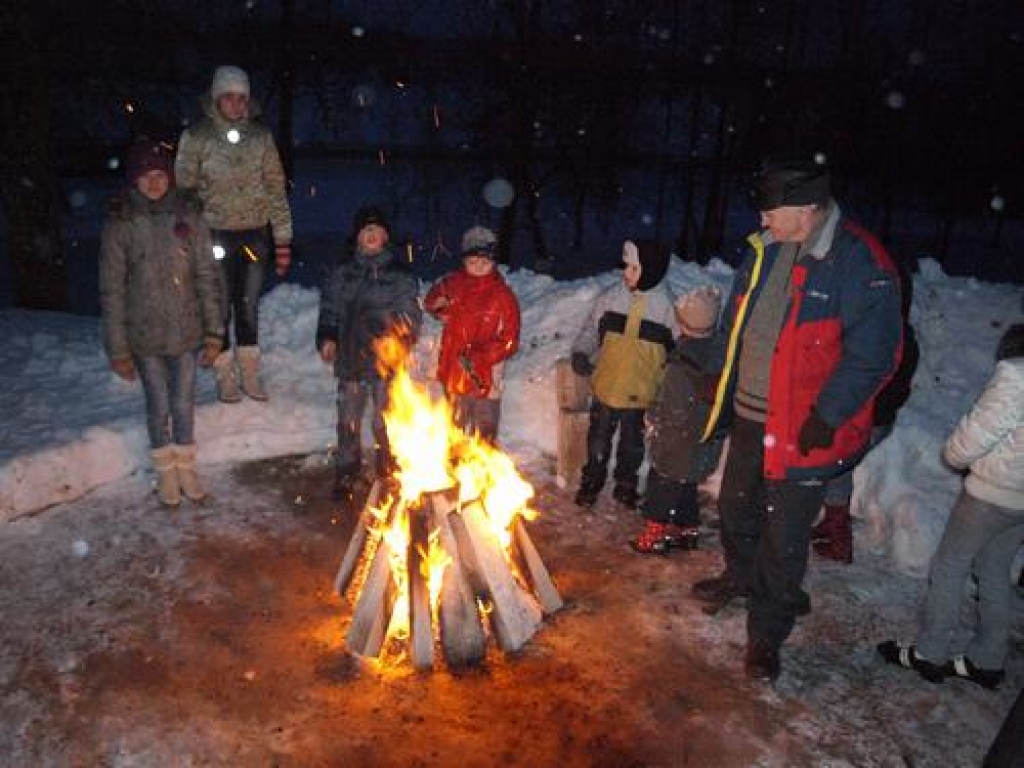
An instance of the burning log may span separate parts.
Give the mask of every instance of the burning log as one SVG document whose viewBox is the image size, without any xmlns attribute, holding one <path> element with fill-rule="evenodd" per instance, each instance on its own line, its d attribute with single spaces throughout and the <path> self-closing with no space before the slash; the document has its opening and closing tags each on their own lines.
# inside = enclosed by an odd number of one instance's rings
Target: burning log
<svg viewBox="0 0 1024 768">
<path fill-rule="evenodd" d="M 365 582 L 361 588 L 351 624 L 345 641 L 349 649 L 358 654 L 368 656 L 378 656 L 382 646 L 392 607 L 388 598 L 391 588 L 392 576 L 390 564 L 390 545 L 382 540 L 377 548 Z"/>
<path fill-rule="evenodd" d="M 536 594 L 545 615 L 553 614 L 563 607 L 563 602 L 521 519 L 517 518 L 513 524 L 513 540 L 516 546 L 517 559 L 521 564 L 520 569 L 529 581 L 532 588 Z"/>
<path fill-rule="evenodd" d="M 429 590 L 424 572 L 424 559 L 423 552 L 427 550 L 429 537 L 428 519 L 423 510 L 417 510 L 410 518 L 410 541 L 408 549 L 410 647 L 413 666 L 419 670 L 429 669 L 433 666 L 434 654 L 434 644 Z"/>
<path fill-rule="evenodd" d="M 474 502 L 462 509 L 459 515 L 465 523 L 473 551 L 487 587 L 491 605 L 488 615 L 499 646 L 507 652 L 520 650 L 535 632 L 541 620 L 541 610 L 535 599 L 517 583 L 493 535 L 487 528 L 482 518 L 484 513 L 478 502 Z"/>
<path fill-rule="evenodd" d="M 354 530 L 347 549 L 335 578 L 334 589 L 342 597 L 347 589 L 365 545 L 368 531 L 373 521 L 374 515 L 373 511 L 379 502 L 382 488 L 380 482 L 375 482 L 370 491 Z"/>
<path fill-rule="evenodd" d="M 442 651 L 449 666 L 458 667 L 480 663 L 486 655 L 486 618 L 501 649 L 516 652 L 535 634 L 544 614 L 558 610 L 562 602 L 519 517 L 534 514 L 528 507 L 534 489 L 519 474 L 510 457 L 491 444 L 464 433 L 454 423 L 446 400 L 431 398 L 424 387 L 413 382 L 401 362 L 408 349 L 401 339 L 385 339 L 374 349 L 393 376 L 389 386 L 389 405 L 384 415 L 390 446 L 398 467 L 392 481 L 374 483 L 334 581 L 337 592 L 344 593 L 362 578 L 346 641 L 351 652 L 377 657 L 386 645 L 390 657 L 393 640 L 409 640 L 412 664 L 418 669 L 429 669 L 434 661 L 434 618 L 436 614 Z"/>
<path fill-rule="evenodd" d="M 449 520 L 450 505 L 443 495 L 437 494 L 432 498 L 433 520 L 438 530 L 441 544 L 453 559 L 444 573 L 439 609 L 439 627 L 442 651 L 446 661 L 452 668 L 461 668 L 478 664 L 484 659 L 486 651 L 486 637 L 475 595 L 466 575 L 463 558 Z"/>
</svg>

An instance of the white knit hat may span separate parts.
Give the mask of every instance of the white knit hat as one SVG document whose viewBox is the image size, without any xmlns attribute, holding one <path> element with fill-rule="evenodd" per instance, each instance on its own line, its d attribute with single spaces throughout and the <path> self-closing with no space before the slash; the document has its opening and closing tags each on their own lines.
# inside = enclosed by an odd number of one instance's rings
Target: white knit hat
<svg viewBox="0 0 1024 768">
<path fill-rule="evenodd" d="M 676 316 L 684 334 L 691 337 L 703 338 L 712 335 L 718 324 L 722 301 L 722 293 L 720 287 L 713 285 L 702 285 L 679 297 L 675 305 Z"/>
<path fill-rule="evenodd" d="M 210 88 L 210 96 L 215 103 L 219 97 L 229 93 L 241 94 L 248 97 L 250 93 L 250 85 L 247 73 L 239 67 L 227 65 L 216 68 Z"/>
</svg>

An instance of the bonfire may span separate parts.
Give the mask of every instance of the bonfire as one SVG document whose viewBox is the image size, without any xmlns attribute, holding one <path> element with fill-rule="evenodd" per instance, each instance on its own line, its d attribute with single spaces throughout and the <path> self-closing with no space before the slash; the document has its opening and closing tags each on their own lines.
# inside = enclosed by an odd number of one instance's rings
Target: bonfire
<svg viewBox="0 0 1024 768">
<path fill-rule="evenodd" d="M 561 599 L 523 523 L 538 514 L 529 506 L 535 491 L 518 473 L 512 458 L 495 446 L 456 427 L 446 399 L 432 397 L 426 387 L 412 379 L 406 366 L 408 343 L 402 336 L 385 338 L 377 347 L 378 358 L 392 377 L 385 419 L 390 446 L 397 468 L 392 478 L 374 481 L 334 582 L 339 595 L 351 595 L 355 606 L 345 641 L 350 651 L 364 656 L 401 659 L 407 655 L 416 669 L 432 668 L 438 643 L 450 667 L 478 665 L 486 656 L 488 636 L 505 652 L 517 651 L 534 635 L 544 617 L 562 607 Z"/>
</svg>

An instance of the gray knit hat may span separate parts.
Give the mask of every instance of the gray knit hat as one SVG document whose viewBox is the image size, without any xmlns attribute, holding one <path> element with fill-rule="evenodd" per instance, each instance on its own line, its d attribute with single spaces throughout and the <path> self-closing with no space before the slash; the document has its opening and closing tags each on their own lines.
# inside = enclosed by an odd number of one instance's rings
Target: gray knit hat
<svg viewBox="0 0 1024 768">
<path fill-rule="evenodd" d="M 477 225 L 466 231 L 463 235 L 461 243 L 461 256 L 464 258 L 470 255 L 480 255 L 493 260 L 495 256 L 495 251 L 497 244 L 497 238 L 493 231 L 485 227 Z"/>
<path fill-rule="evenodd" d="M 250 96 L 250 83 L 247 73 L 237 66 L 225 65 L 217 68 L 214 74 L 210 89 L 210 96 L 215 103 L 219 97 L 229 93 L 241 94 L 245 96 Z"/>
</svg>

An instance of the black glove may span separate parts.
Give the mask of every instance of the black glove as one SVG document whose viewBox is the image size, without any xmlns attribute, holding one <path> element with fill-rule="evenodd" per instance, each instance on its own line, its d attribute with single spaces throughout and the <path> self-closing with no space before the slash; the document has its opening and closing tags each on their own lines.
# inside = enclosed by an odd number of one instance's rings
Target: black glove
<svg viewBox="0 0 1024 768">
<path fill-rule="evenodd" d="M 811 450 L 826 448 L 832 445 L 835 429 L 823 420 L 813 406 L 808 416 L 800 430 L 798 438 L 798 447 L 801 455 L 807 456 Z"/>
<path fill-rule="evenodd" d="M 595 368 L 587 355 L 581 352 L 573 352 L 571 358 L 571 366 L 573 371 L 579 376 L 588 377 L 594 372 Z"/>
</svg>

